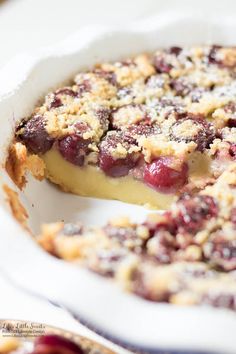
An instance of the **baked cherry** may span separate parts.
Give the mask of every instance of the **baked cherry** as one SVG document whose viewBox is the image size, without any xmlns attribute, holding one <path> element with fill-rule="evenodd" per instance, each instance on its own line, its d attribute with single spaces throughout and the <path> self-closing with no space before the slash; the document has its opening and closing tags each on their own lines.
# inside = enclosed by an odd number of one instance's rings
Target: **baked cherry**
<svg viewBox="0 0 236 354">
<path fill-rule="evenodd" d="M 152 237 L 157 233 L 160 231 L 166 231 L 173 235 L 177 234 L 176 233 L 176 227 L 170 211 L 166 211 L 165 214 L 164 212 L 160 221 L 150 220 L 149 218 L 145 223 L 144 221 L 144 226 L 148 228 L 150 237 Z"/>
<path fill-rule="evenodd" d="M 63 104 L 60 98 L 55 95 L 54 96 L 50 104 L 50 107 L 48 108 L 52 109 L 57 108 L 62 106 Z"/>
<path fill-rule="evenodd" d="M 182 78 L 177 78 L 179 79 L 172 79 L 170 82 L 170 87 L 175 91 L 176 95 L 184 97 L 190 93 L 193 89 L 193 84 L 192 84 L 189 82 L 188 82 Z"/>
<path fill-rule="evenodd" d="M 234 159 L 236 158 L 236 144 L 235 143 L 231 143 L 229 148 L 229 152 L 230 156 Z"/>
<path fill-rule="evenodd" d="M 83 80 L 83 82 L 77 84 L 78 87 L 77 88 L 78 95 L 79 97 L 83 95 L 84 93 L 89 92 L 90 92 L 92 88 L 91 85 L 90 81 L 88 79 L 84 79 L 86 80 Z"/>
<path fill-rule="evenodd" d="M 183 49 L 181 47 L 175 46 L 173 46 L 169 48 L 168 53 L 173 54 L 177 56 L 181 53 Z"/>
<path fill-rule="evenodd" d="M 218 211 L 218 207 L 215 201 L 211 196 L 203 195 L 191 196 L 187 194 L 183 195 L 176 204 L 177 209 L 176 214 L 175 222 L 179 232 L 185 232 L 194 233 L 201 230 L 204 226 L 205 222 L 210 219 L 217 216 Z"/>
<path fill-rule="evenodd" d="M 170 130 L 170 138 L 174 140 L 179 142 L 183 141 L 187 143 L 191 142 L 195 142 L 197 145 L 197 151 L 203 152 L 211 144 L 215 137 L 215 131 L 213 125 L 208 122 L 200 115 L 186 114 L 186 116 L 182 118 L 178 119 L 177 115 L 177 120 L 172 126 Z"/>
<path fill-rule="evenodd" d="M 96 74 L 100 77 L 105 79 L 106 80 L 111 84 L 115 86 L 117 84 L 116 75 L 115 73 L 111 71 L 107 71 L 100 69 L 95 69 L 94 72 Z"/>
<path fill-rule="evenodd" d="M 74 97 L 74 98 L 78 96 L 78 93 L 73 90 L 70 88 L 64 88 L 57 90 L 55 94 L 58 95 L 65 95 L 69 96 Z"/>
<path fill-rule="evenodd" d="M 126 135 L 122 132 L 112 132 L 105 137 L 100 146 L 99 157 L 99 166 L 105 173 L 107 175 L 111 177 L 119 177 L 126 176 L 132 168 L 134 168 L 138 161 L 139 154 L 132 152 L 131 153 L 128 151 L 131 145 L 135 143 L 134 139 Z M 122 149 L 127 151 L 125 155 L 121 157 L 114 157 L 115 153 L 118 143 Z"/>
<path fill-rule="evenodd" d="M 83 166 L 85 157 L 89 152 L 89 145 L 92 141 L 89 139 L 84 139 L 81 135 L 74 133 L 63 138 L 58 141 L 58 147 L 59 151 L 64 158 L 68 161 L 74 164 L 79 166 Z"/>
<path fill-rule="evenodd" d="M 32 354 L 84 354 L 83 350 L 79 345 L 72 341 L 64 337 L 57 335 L 53 334 L 49 334 L 47 335 L 41 336 L 36 339 L 34 344 L 34 348 Z"/>
<path fill-rule="evenodd" d="M 136 161 L 130 156 L 128 156 L 125 158 L 120 159 L 122 158 L 115 159 L 105 151 L 104 150 L 100 150 L 99 161 L 99 165 L 101 169 L 105 172 L 105 174 L 111 177 L 119 177 L 126 176 L 132 168 L 136 165 Z"/>
<path fill-rule="evenodd" d="M 166 59 L 163 55 L 156 55 L 154 58 L 153 64 L 155 68 L 158 73 L 167 73 L 167 74 L 171 71 L 172 67 L 172 66 Z"/>
<path fill-rule="evenodd" d="M 208 62 L 212 64 L 221 64 L 222 62 L 218 57 L 218 52 L 220 48 L 221 50 L 221 46 L 217 45 L 213 45 L 210 49 L 208 55 Z"/>
<path fill-rule="evenodd" d="M 62 106 L 63 104 L 62 99 L 61 101 L 61 96 L 70 96 L 74 98 L 78 97 L 78 92 L 73 91 L 71 88 L 65 87 L 66 88 L 59 89 L 53 94 L 53 98 L 52 99 L 49 107 L 50 109 L 54 109 Z"/>
<path fill-rule="evenodd" d="M 236 127 L 236 104 L 233 102 L 229 102 L 228 104 L 224 106 L 224 109 L 226 113 L 230 115 L 230 118 L 228 120 L 228 124 L 227 124 L 230 128 L 235 127 Z"/>
<path fill-rule="evenodd" d="M 128 138 L 129 137 L 134 140 L 136 141 L 137 138 L 142 136 L 146 137 L 160 133 L 160 129 L 158 125 L 151 125 L 151 123 L 150 119 L 147 119 L 146 121 L 141 124 L 133 124 L 127 127 L 126 127 L 124 132 L 126 137 Z"/>
<path fill-rule="evenodd" d="M 29 120 L 20 125 L 17 130 L 22 129 L 23 127 L 23 132 L 19 134 L 20 139 L 24 142 L 27 147 L 30 150 L 34 153 L 45 153 L 49 150 L 50 150 L 53 144 L 54 140 L 52 137 L 50 137 L 46 130 L 45 126 L 45 122 L 43 117 L 39 115 L 35 115 Z"/>
<path fill-rule="evenodd" d="M 187 182 L 188 174 L 188 167 L 186 163 L 183 163 L 180 169 L 175 169 L 172 167 L 173 163 L 173 158 L 169 157 L 159 157 L 150 163 L 145 166 L 144 170 L 144 174 L 143 176 L 145 183 L 157 190 L 163 192 L 170 193 L 175 191 L 183 186 Z"/>
<path fill-rule="evenodd" d="M 208 242 L 204 245 L 203 250 L 205 258 L 209 261 L 214 265 L 224 270 L 224 271 L 228 271 L 235 270 L 236 268 L 236 240 L 227 240 L 222 233 L 218 232 L 212 236 Z"/>
</svg>

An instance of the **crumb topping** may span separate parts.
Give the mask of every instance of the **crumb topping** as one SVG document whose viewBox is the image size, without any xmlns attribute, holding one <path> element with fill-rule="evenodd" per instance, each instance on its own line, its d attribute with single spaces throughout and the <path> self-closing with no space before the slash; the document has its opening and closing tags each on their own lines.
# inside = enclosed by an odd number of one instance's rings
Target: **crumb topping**
<svg viewBox="0 0 236 354">
<path fill-rule="evenodd" d="M 201 114 L 202 124 L 211 131 L 211 141 L 221 136 L 219 130 L 226 127 L 231 130 L 234 119 L 235 111 L 233 102 L 236 98 L 235 65 L 236 49 L 232 47 L 208 46 L 184 48 L 174 47 L 163 50 L 158 50 L 152 54 L 144 54 L 118 62 L 98 64 L 90 71 L 79 73 L 75 78 L 71 86 L 63 87 L 47 95 L 43 104 L 35 109 L 35 111 L 18 130 L 17 136 L 23 140 L 34 153 L 35 147 L 30 144 L 28 135 L 30 129 L 33 136 L 31 124 L 39 115 L 43 123 L 45 139 L 48 143 L 45 150 L 51 148 L 49 141 L 56 144 L 57 140 L 72 134 L 81 134 L 85 140 L 90 138 L 93 145 L 93 149 L 98 150 L 102 140 L 110 129 L 121 130 L 134 125 L 151 125 L 160 127 L 168 142 L 175 148 L 176 141 L 193 142 L 202 134 L 202 128 L 196 115 Z M 152 158 L 166 153 L 166 145 L 161 138 L 157 155 L 150 141 L 148 148 L 152 154 Z M 80 124 L 88 126 L 86 131 L 81 131 Z M 204 150 L 209 148 L 209 144 L 200 148 Z M 166 134 L 169 127 L 173 134 Z M 37 152 L 46 152 L 41 147 Z M 120 148 L 113 146 L 114 150 Z M 195 148 L 199 148 L 198 143 Z"/>
</svg>

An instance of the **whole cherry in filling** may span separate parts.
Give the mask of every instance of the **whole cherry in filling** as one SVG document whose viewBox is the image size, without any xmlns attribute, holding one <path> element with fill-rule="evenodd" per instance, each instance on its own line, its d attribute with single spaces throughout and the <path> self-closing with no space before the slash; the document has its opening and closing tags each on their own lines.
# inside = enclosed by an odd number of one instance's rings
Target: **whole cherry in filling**
<svg viewBox="0 0 236 354">
<path fill-rule="evenodd" d="M 125 136 L 124 132 L 116 131 L 118 132 L 112 131 L 105 137 L 100 146 L 99 159 L 99 167 L 103 170 L 105 174 L 111 177 L 119 177 L 126 176 L 132 168 L 134 168 L 137 163 L 139 158 L 139 154 L 135 152 L 129 152 L 131 146 L 135 146 L 135 142 L 132 138 Z"/>
<path fill-rule="evenodd" d="M 187 181 L 188 175 L 188 167 L 186 163 L 184 163 L 178 168 L 173 168 L 174 157 L 160 157 L 145 165 L 143 178 L 146 184 L 162 192 L 169 193 L 173 192 L 184 185 Z"/>
<path fill-rule="evenodd" d="M 89 152 L 90 151 L 89 146 L 92 140 L 88 139 L 84 139 L 83 137 L 83 133 L 88 129 L 87 125 L 82 123 L 78 123 L 76 127 L 76 129 L 75 133 L 66 136 L 58 141 L 58 147 L 59 151 L 64 158 L 68 161 L 78 166 L 83 166 L 85 157 Z"/>
<path fill-rule="evenodd" d="M 41 336 L 36 339 L 34 345 L 34 349 L 32 353 L 33 354 L 83 354 L 84 352 L 80 346 L 74 342 L 68 339 L 58 335 L 50 334 L 46 334 L 48 335 Z"/>
<path fill-rule="evenodd" d="M 26 122 L 27 123 L 23 122 L 18 128 L 19 134 L 20 139 L 24 142 L 28 149 L 32 151 L 34 153 L 46 153 L 52 146 L 54 139 L 50 137 L 46 130 L 45 126 L 45 122 L 42 116 L 38 115 L 36 115 Z M 21 129 L 23 129 L 22 131 L 21 133 Z"/>
</svg>

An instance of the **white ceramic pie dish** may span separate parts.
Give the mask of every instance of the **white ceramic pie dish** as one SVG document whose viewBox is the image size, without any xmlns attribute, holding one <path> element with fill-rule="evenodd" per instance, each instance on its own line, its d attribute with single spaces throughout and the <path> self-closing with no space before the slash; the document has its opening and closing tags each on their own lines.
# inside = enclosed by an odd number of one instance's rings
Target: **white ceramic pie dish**
<svg viewBox="0 0 236 354">
<path fill-rule="evenodd" d="M 103 334 L 120 342 L 157 353 L 167 349 L 172 353 L 195 353 L 199 352 L 236 353 L 235 333 L 236 323 L 236 314 L 226 310 L 217 310 L 206 307 L 178 307 L 148 302 L 124 292 L 111 282 L 82 269 L 56 259 L 43 252 L 29 236 L 17 223 L 10 214 L 1 187 L 0 192 L 0 228 L 1 232 L 0 247 L 0 270 L 17 285 L 30 292 L 46 298 L 67 308 L 91 327 Z M 168 13 L 121 29 L 97 26 L 86 28 L 67 40 L 55 46 L 20 56 L 7 65 L 0 74 L 0 160 L 4 161 L 7 147 L 12 135 L 15 122 L 30 113 L 39 98 L 49 90 L 59 85 L 78 71 L 104 60 L 114 60 L 140 52 L 170 45 L 199 44 L 211 43 L 236 44 L 234 37 L 236 22 L 234 16 L 204 20 L 187 14 L 181 15 Z M 38 182 L 30 178 L 26 189 L 18 194 L 29 215 L 29 224 L 34 232 L 38 232 L 40 223 L 63 219 L 67 221 L 81 220 L 89 224 L 103 223 L 114 214 L 128 214 L 136 220 L 144 217 L 147 211 L 140 207 L 117 202 L 88 199 L 65 194 L 46 182 Z M 0 172 L 0 184 L 6 183 L 16 190 L 3 168 Z"/>
</svg>

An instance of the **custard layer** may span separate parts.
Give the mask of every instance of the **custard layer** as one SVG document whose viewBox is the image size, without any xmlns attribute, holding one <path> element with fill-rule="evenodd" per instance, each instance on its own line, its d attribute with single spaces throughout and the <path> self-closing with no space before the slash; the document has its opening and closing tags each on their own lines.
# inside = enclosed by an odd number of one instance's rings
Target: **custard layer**
<svg viewBox="0 0 236 354">
<path fill-rule="evenodd" d="M 160 193 L 150 188 L 141 182 L 129 176 L 118 178 L 112 178 L 105 175 L 99 168 L 92 166 L 78 167 L 68 162 L 61 156 L 59 152 L 54 149 L 52 149 L 43 156 L 46 166 L 46 170 L 47 178 L 59 186 L 65 191 L 73 193 L 78 195 L 83 196 L 107 199 L 112 199 L 134 204 L 144 205 L 150 208 L 167 209 L 170 205 L 174 198 L 175 194 L 166 194 Z"/>
</svg>

